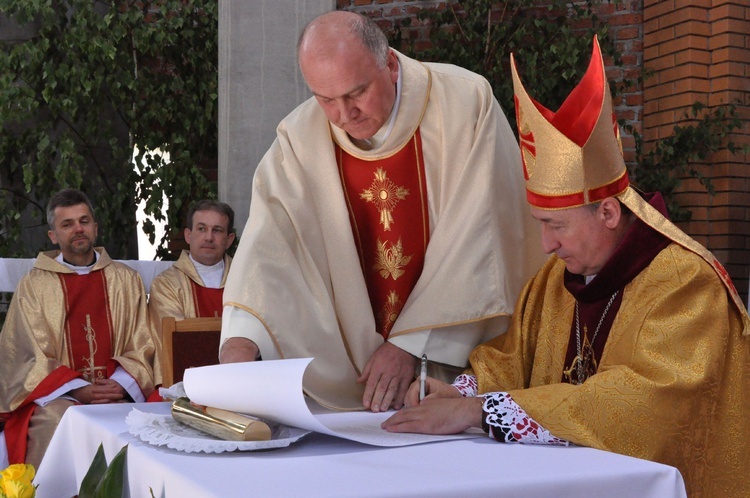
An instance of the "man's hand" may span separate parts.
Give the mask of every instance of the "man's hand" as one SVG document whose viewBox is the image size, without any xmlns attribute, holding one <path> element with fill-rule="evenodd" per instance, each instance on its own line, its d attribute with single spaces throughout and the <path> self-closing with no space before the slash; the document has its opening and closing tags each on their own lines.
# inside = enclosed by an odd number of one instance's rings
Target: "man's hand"
<svg viewBox="0 0 750 498">
<path fill-rule="evenodd" d="M 386 341 L 373 354 L 368 361 L 361 376 L 356 381 L 360 383 L 366 382 L 365 391 L 363 397 L 363 404 L 366 409 L 370 409 L 374 412 L 386 411 L 391 406 L 397 409 L 401 408 L 410 383 L 414 378 L 416 362 L 416 358 L 409 353 Z"/>
<path fill-rule="evenodd" d="M 483 399 L 476 397 L 462 398 L 464 397 L 454 398 L 427 397 L 417 406 L 403 408 L 381 424 L 382 428 L 390 432 L 405 433 L 444 434 L 454 434 L 459 433 L 471 427 L 481 427 Z"/>
<path fill-rule="evenodd" d="M 94 383 L 83 387 L 72 390 L 68 393 L 70 395 L 82 404 L 104 404 L 124 401 L 126 393 L 125 389 L 115 381 L 110 379 L 97 379 Z"/>
<path fill-rule="evenodd" d="M 454 386 L 430 377 L 427 377 L 425 384 L 425 399 L 430 398 L 453 398 L 462 397 L 461 393 Z M 407 407 L 412 407 L 420 404 L 419 395 L 420 384 L 418 379 L 410 385 L 403 404 Z"/>
<path fill-rule="evenodd" d="M 258 357 L 259 349 L 255 342 L 243 337 L 234 337 L 226 340 L 222 346 L 219 355 L 219 359 L 220 363 L 231 363 L 253 361 Z"/>
</svg>

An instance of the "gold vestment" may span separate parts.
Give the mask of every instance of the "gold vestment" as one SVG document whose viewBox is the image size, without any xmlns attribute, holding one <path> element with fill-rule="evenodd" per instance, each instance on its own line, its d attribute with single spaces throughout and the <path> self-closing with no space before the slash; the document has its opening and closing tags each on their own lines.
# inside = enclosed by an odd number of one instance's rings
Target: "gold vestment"
<svg viewBox="0 0 750 498">
<path fill-rule="evenodd" d="M 58 273 L 75 273 L 54 259 L 60 251 L 49 251 L 38 254 L 33 270 L 18 283 L 0 337 L 0 348 L 3 352 L 3 360 L 0 364 L 0 412 L 10 412 L 17 409 L 42 380 L 60 366 L 68 366 L 68 345 L 65 339 L 65 302 Z M 154 388 L 152 368 L 154 348 L 147 310 L 146 295 L 140 275 L 126 265 L 113 261 L 103 248 L 95 248 L 101 255 L 92 270 L 105 272 L 113 333 L 111 339 L 111 359 L 115 361 L 136 380 L 144 396 L 148 397 Z"/>
<path fill-rule="evenodd" d="M 197 317 L 191 281 L 200 286 L 206 287 L 189 257 L 189 252 L 183 250 L 179 258 L 172 266 L 155 277 L 150 288 L 148 308 L 155 333 L 154 341 L 156 350 L 154 364 L 155 385 L 159 386 L 162 382 L 162 372 L 160 363 L 162 347 L 162 317 L 173 317 L 177 320 Z M 220 286 L 223 289 L 233 259 L 225 253 L 224 260 L 224 270 Z"/>
<path fill-rule="evenodd" d="M 479 392 L 507 391 L 526 412 L 553 435 L 580 444 L 676 466 L 684 476 L 689 496 L 750 496 L 750 479 L 744 467 L 750 459 L 750 446 L 744 443 L 750 438 L 750 399 L 745 391 L 750 384 L 748 337 L 743 336 L 743 312 L 736 306 L 713 267 L 696 254 L 673 242 L 658 254 L 651 263 L 624 287 L 622 302 L 611 329 L 596 373 L 580 386 L 560 382 L 573 318 L 575 300 L 562 284 L 566 264 L 554 255 L 525 287 L 507 333 L 476 348 L 469 359 L 479 384 Z"/>
</svg>

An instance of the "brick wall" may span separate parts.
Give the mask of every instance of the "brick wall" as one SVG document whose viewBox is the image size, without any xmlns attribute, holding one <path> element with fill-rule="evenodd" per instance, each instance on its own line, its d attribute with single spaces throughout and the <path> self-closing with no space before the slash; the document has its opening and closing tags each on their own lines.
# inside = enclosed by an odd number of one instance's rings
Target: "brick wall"
<svg viewBox="0 0 750 498">
<path fill-rule="evenodd" d="M 750 144 L 750 41 L 750 7 L 747 0 L 644 0 L 644 66 L 654 73 L 646 82 L 644 88 L 645 105 L 643 124 L 643 134 L 646 141 L 652 141 L 670 134 L 675 124 L 684 121 L 684 109 L 697 100 L 711 107 L 740 100 L 739 114 L 745 126 L 730 138 L 738 144 Z M 710 249 L 727 268 L 743 298 L 747 301 L 750 229 L 750 166 L 748 154 L 721 152 L 707 158 L 706 163 L 696 168 L 711 179 L 717 191 L 714 197 L 709 196 L 696 180 L 684 180 L 678 199 L 682 205 L 691 209 L 694 218 L 681 226 L 684 230 Z"/>
</svg>

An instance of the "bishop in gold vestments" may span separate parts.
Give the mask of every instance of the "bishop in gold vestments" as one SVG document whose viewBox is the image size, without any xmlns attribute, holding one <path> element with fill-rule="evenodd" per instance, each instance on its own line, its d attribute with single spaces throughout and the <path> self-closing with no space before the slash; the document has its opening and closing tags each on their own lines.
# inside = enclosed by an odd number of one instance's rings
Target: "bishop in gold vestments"
<svg viewBox="0 0 750 498">
<path fill-rule="evenodd" d="M 584 445 L 668 464 L 681 471 L 689 497 L 750 497 L 750 478 L 746 466 L 750 459 L 750 397 L 746 392 L 750 383 L 750 318 L 725 270 L 711 253 L 668 221 L 660 195 L 642 196 L 629 185 L 599 47 L 595 39 L 593 59 L 585 77 L 555 114 L 529 98 L 512 64 L 528 203 L 541 225 L 543 248 L 553 255 L 525 287 L 518 300 L 508 332 L 477 347 L 470 356 L 471 368 L 450 386 L 430 383 L 431 396 L 420 403 L 407 397 L 407 407 L 383 425 L 395 432 L 449 432 L 480 425 L 495 439 L 505 442 Z M 431 425 L 442 413 L 453 413 L 451 427 Z"/>
</svg>

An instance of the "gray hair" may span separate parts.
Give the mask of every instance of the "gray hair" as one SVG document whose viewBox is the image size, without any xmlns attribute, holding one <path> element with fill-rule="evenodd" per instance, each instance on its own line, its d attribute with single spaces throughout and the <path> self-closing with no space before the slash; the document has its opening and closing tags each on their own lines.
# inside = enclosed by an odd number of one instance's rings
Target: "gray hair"
<svg viewBox="0 0 750 498">
<path fill-rule="evenodd" d="M 378 68 L 383 69 L 387 64 L 388 60 L 389 48 L 388 41 L 385 35 L 379 27 L 374 21 L 367 17 L 357 13 L 351 13 L 352 15 L 346 17 L 344 26 L 348 28 L 348 32 L 360 41 L 365 48 L 374 56 Z M 319 20 L 328 13 L 317 17 L 307 24 L 299 36 L 297 44 L 297 52 L 299 58 L 299 51 L 310 30 L 319 24 Z"/>
<path fill-rule="evenodd" d="M 94 211 L 91 203 L 88 197 L 82 191 L 75 189 L 63 189 L 54 194 L 49 201 L 46 210 L 47 222 L 51 230 L 55 229 L 54 225 L 55 217 L 55 209 L 59 207 L 68 207 L 83 204 L 87 206 L 93 218 L 94 218 Z"/>
</svg>

